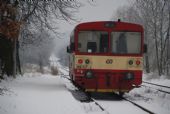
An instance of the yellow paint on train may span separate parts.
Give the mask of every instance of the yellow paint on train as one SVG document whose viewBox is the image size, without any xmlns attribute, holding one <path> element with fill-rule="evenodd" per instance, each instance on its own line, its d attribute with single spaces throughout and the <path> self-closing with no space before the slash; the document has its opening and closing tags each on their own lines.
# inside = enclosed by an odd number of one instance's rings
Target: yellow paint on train
<svg viewBox="0 0 170 114">
<path fill-rule="evenodd" d="M 91 56 L 85 55 L 87 56 L 81 55 L 76 55 L 75 58 L 75 62 L 74 67 L 77 69 L 100 69 L 117 70 L 142 70 L 143 64 L 143 57 L 132 57 L 128 56 L 130 57 L 124 56 L 96 56 L 92 55 L 94 56 L 89 55 Z M 140 64 L 137 65 L 136 62 L 137 60 Z M 132 64 L 129 64 L 130 60 Z M 81 62 L 81 63 L 79 62 L 80 60 Z M 90 62 L 87 62 L 88 61 Z"/>
</svg>

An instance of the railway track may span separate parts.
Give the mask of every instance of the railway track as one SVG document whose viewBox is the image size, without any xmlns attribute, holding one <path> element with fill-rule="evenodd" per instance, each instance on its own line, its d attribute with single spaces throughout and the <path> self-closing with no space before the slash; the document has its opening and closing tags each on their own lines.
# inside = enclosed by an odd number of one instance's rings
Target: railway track
<svg viewBox="0 0 170 114">
<path fill-rule="evenodd" d="M 100 99 L 97 100 L 91 96 L 91 95 L 86 93 L 80 89 L 76 90 L 75 90 L 77 95 L 74 95 L 76 94 L 72 92 L 73 96 L 76 96 L 76 99 L 79 100 L 79 101 L 84 103 L 85 102 L 86 103 L 95 102 L 93 103 L 99 107 L 101 111 L 104 111 L 108 114 L 112 114 L 112 112 L 110 112 L 104 107 L 102 106 L 105 104 L 101 103 L 100 104 Z M 120 100 L 120 103 L 122 101 L 126 101 L 132 104 L 136 107 L 137 107 L 145 112 L 147 112 L 149 114 L 156 114 L 152 111 L 151 111 L 148 109 L 130 100 L 124 97 L 122 97 L 116 94 L 115 94 L 112 96 L 116 95 L 117 96 L 117 100 L 116 98 L 115 101 Z M 108 102 L 110 101 L 106 101 L 106 103 Z M 78 96 L 80 97 L 77 97 Z"/>
<path fill-rule="evenodd" d="M 141 109 L 149 114 L 156 114 L 152 111 L 151 111 L 144 107 L 128 99 L 123 97 L 123 99 L 131 103 Z"/>
<path fill-rule="evenodd" d="M 96 106 L 97 105 L 101 110 L 102 111 L 104 111 L 108 114 L 112 114 L 110 113 L 103 107 L 101 103 L 100 103 L 92 97 L 91 96 L 91 95 L 86 93 L 82 90 L 81 89 L 81 88 L 74 87 L 77 88 L 74 92 L 72 90 L 72 94 L 76 96 L 78 96 L 78 98 L 75 98 L 81 102 L 94 102 Z M 151 111 L 148 109 L 138 104 L 133 101 L 126 98 L 122 97 L 119 96 L 119 99 L 121 99 L 130 103 L 137 107 L 145 112 L 149 114 L 156 114 L 152 111 Z M 61 72 L 60 72 L 61 77 L 65 78 L 70 81 L 72 80 L 68 77 L 69 76 L 65 74 Z M 64 70 L 68 72 L 68 69 L 67 69 L 63 67 L 63 71 Z M 75 95 L 76 94 L 78 95 Z"/>
<path fill-rule="evenodd" d="M 170 89 L 170 87 L 168 86 L 161 85 L 148 82 L 144 81 L 142 81 L 142 82 L 147 84 L 156 86 L 166 88 Z"/>
<path fill-rule="evenodd" d="M 154 84 L 155 83 L 145 82 L 145 81 L 143 81 L 144 84 L 140 86 L 147 87 L 147 88 L 150 88 L 159 91 L 159 92 L 162 92 L 167 94 L 170 94 L 170 87 L 167 86 L 164 86 L 164 85 Z M 148 85 L 152 85 L 152 86 L 160 87 L 160 88 L 155 88 L 155 87 L 148 86 Z M 168 89 L 169 91 L 167 91 Z M 144 84 L 145 84 L 145 85 Z M 147 85 L 146 85 L 147 84 Z M 166 89 L 166 90 L 165 90 Z"/>
<path fill-rule="evenodd" d="M 96 106 L 97 105 L 101 110 L 102 111 L 107 111 L 96 101 L 88 94 L 84 92 L 81 88 L 75 87 L 76 89 L 74 91 L 70 90 L 74 97 L 75 96 L 77 97 L 75 98 L 81 102 L 94 102 Z M 64 78 L 72 82 L 72 81 L 68 76 L 68 75 L 63 74 L 65 73 L 60 72 L 59 75 Z M 64 70 L 67 71 L 68 71 L 68 70 L 63 67 Z M 109 114 L 108 111 L 107 114 Z"/>
</svg>

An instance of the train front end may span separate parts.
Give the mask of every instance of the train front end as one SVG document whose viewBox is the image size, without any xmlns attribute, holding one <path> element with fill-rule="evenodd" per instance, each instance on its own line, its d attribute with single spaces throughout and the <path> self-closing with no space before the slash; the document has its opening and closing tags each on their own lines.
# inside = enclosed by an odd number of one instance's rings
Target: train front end
<svg viewBox="0 0 170 114">
<path fill-rule="evenodd" d="M 78 25 L 74 31 L 74 40 L 71 40 L 72 48 L 73 51 L 70 54 L 70 66 L 69 64 L 70 72 L 70 76 L 75 83 L 82 88 L 87 92 L 117 92 L 121 93 L 128 92 L 135 87 L 139 87 L 142 82 L 143 60 L 143 29 L 140 25 L 133 24 L 120 22 L 93 22 L 91 23 L 86 23 Z"/>
</svg>

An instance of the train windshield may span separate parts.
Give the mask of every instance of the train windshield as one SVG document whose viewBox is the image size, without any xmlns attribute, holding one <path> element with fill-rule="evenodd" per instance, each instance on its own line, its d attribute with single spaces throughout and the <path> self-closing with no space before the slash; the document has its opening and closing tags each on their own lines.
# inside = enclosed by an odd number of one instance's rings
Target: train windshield
<svg viewBox="0 0 170 114">
<path fill-rule="evenodd" d="M 79 52 L 95 53 L 103 53 L 108 52 L 108 32 L 100 31 L 80 31 L 78 35 L 78 48 Z"/>
<path fill-rule="evenodd" d="M 112 53 L 117 54 L 139 54 L 141 51 L 141 33 L 139 32 L 112 32 L 111 35 L 111 49 Z"/>
</svg>

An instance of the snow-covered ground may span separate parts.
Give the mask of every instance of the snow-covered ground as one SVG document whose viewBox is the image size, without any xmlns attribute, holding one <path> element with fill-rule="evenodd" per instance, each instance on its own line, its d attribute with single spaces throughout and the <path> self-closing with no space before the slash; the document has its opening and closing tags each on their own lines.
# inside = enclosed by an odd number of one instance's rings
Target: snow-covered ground
<svg viewBox="0 0 170 114">
<path fill-rule="evenodd" d="M 0 96 L 0 114 L 70 114 L 70 113 L 74 114 L 78 114 L 83 112 L 83 108 L 79 107 L 80 103 L 75 100 L 67 89 L 61 78 L 59 76 L 55 76 L 34 74 L 27 74 L 23 76 L 25 77 L 18 77 L 18 78 L 14 80 L 2 81 L 0 85 L 8 89 L 8 91 L 4 92 L 4 94 Z"/>
<path fill-rule="evenodd" d="M 148 87 L 143 87 L 133 89 L 131 92 L 125 95 L 128 99 L 132 100 L 141 105 L 149 109 L 158 114 L 170 114 L 170 94 L 168 94 L 161 92 L 155 89 L 159 89 L 161 90 L 170 92 L 170 89 L 168 89 L 151 85 L 143 83 L 143 85 L 150 86 Z M 150 79 L 150 75 L 144 74 L 143 75 L 143 81 L 151 82 L 152 83 L 166 86 L 170 87 L 170 80 L 165 78 L 165 76 L 160 77 L 162 78 Z"/>
<path fill-rule="evenodd" d="M 0 114 L 113 114 L 111 113 L 122 114 L 128 113 L 135 114 L 145 114 L 145 112 L 131 104 L 127 102 L 115 99 L 97 99 L 97 101 L 106 111 L 102 111 L 94 102 L 84 103 L 86 102 L 81 102 L 76 99 L 71 92 L 71 90 L 75 90 L 75 87 L 67 80 L 59 75 L 57 76 L 53 76 L 49 74 L 28 73 L 23 76 L 20 76 L 15 79 L 11 79 L 3 80 L 0 84 Z M 129 93 L 124 96 L 134 101 L 137 103 L 142 105 L 158 114 L 170 114 L 170 95 L 165 94 L 155 91 L 151 89 L 141 87 L 133 90 Z M 163 79 L 159 80 L 157 78 L 156 82 L 161 84 L 163 80 L 166 84 L 170 86 L 170 80 Z M 60 71 L 65 74 L 69 74 L 68 73 L 63 66 L 59 65 Z M 151 81 L 154 82 L 154 80 Z"/>
</svg>

